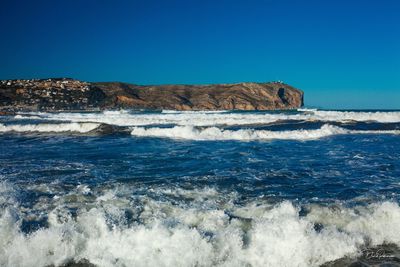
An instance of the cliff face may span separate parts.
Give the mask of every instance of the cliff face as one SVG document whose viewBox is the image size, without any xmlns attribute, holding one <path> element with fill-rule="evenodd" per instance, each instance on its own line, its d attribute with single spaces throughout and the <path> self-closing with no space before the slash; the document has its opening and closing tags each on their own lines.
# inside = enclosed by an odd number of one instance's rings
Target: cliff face
<svg viewBox="0 0 400 267">
<path fill-rule="evenodd" d="M 63 78 L 59 79 L 33 80 L 11 80 L 0 81 L 0 109 L 19 110 L 80 110 L 126 108 L 139 109 L 201 110 L 258 110 L 291 109 L 301 107 L 303 103 L 303 92 L 288 85 L 276 82 L 268 83 L 249 83 L 202 85 L 172 85 L 142 86 L 116 82 L 96 83 L 83 82 L 71 79 Z"/>
</svg>

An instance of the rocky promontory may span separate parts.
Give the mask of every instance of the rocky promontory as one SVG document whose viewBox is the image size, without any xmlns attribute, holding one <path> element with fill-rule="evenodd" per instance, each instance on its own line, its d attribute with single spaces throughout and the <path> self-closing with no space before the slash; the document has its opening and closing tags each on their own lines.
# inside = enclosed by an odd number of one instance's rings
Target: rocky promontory
<svg viewBox="0 0 400 267">
<path fill-rule="evenodd" d="M 97 83 L 85 82 L 67 78 L 55 78 L 51 79 L 9 80 L 0 80 L 0 111 L 50 111 L 73 110 L 101 110 L 122 108 L 159 110 L 163 109 L 176 110 L 260 110 L 293 109 L 303 106 L 303 92 L 295 88 L 281 82 L 221 84 L 205 85 L 163 85 L 147 86 L 130 84 L 118 82 L 101 82 Z"/>
</svg>

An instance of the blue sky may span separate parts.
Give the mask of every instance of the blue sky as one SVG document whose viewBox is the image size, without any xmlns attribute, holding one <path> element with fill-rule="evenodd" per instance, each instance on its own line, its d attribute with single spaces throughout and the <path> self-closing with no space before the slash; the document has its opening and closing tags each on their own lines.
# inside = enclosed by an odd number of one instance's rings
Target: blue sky
<svg viewBox="0 0 400 267">
<path fill-rule="evenodd" d="M 133 1 L 72 0 L 66 1 L 17 1 L 3 0 L 0 12 L 0 59 L 0 79 L 59 77 L 69 77 L 91 81 L 121 81 L 142 84 L 166 84 L 170 83 L 193 84 L 281 80 L 305 91 L 306 105 L 328 108 L 400 108 L 400 1 L 392 0 L 369 1 L 315 0 L 291 1 L 287 0 L 243 1 L 226 0 L 214 1 L 177 1 L 173 0 L 157 1 L 153 0 Z"/>
</svg>

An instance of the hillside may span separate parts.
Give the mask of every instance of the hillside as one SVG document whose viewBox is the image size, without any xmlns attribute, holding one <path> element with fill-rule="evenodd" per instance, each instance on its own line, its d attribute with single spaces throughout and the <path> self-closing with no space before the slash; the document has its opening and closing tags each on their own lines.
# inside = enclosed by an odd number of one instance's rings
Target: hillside
<svg viewBox="0 0 400 267">
<path fill-rule="evenodd" d="M 52 79 L 16 80 L 0 80 L 0 109 L 4 111 L 33 110 L 55 111 L 64 110 L 92 110 L 97 109 L 101 110 L 121 108 L 140 109 L 150 109 L 159 110 L 163 109 L 178 110 L 267 110 L 300 108 L 303 104 L 303 91 L 279 82 L 257 83 L 220 84 L 206 85 L 167 85 L 147 86 L 130 84 L 118 82 L 105 82 L 93 83 L 80 81 L 68 78 L 54 78 Z"/>
</svg>

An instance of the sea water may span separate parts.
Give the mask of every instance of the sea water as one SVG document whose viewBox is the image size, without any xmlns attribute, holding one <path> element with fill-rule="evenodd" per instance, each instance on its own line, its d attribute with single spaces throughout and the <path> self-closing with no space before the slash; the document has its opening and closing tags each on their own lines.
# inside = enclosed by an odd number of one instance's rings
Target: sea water
<svg viewBox="0 0 400 267">
<path fill-rule="evenodd" d="M 398 266 L 400 261 L 400 111 L 336 111 L 303 109 L 291 111 L 261 112 L 240 112 L 118 111 L 67 113 L 32 112 L 0 117 L 0 266 L 349 266 Z"/>
</svg>

